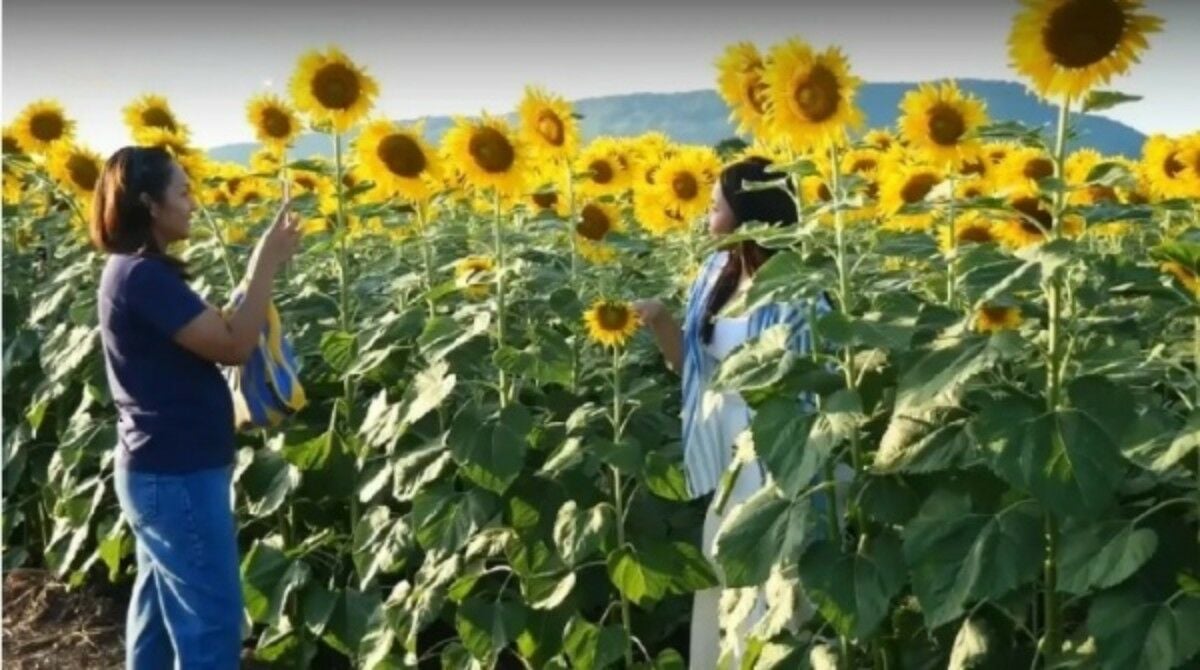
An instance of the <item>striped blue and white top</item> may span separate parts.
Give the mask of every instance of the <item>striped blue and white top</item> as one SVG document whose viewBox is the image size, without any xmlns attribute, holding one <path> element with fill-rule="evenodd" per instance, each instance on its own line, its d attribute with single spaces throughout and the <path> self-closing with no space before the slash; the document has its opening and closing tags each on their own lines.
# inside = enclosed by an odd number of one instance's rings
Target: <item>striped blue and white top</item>
<svg viewBox="0 0 1200 670">
<path fill-rule="evenodd" d="M 682 408 L 684 465 L 689 492 L 692 497 L 700 497 L 714 490 L 732 460 L 733 446 L 721 438 L 721 412 L 706 411 L 703 400 L 707 387 L 720 364 L 703 345 L 701 337 L 702 323 L 709 294 L 729 257 L 729 251 L 718 251 L 706 259 L 689 291 L 683 330 Z M 799 353 L 808 353 L 811 349 L 811 333 L 808 323 L 808 303 L 794 304 L 773 303 L 758 307 L 748 315 L 748 340 L 757 339 L 767 328 L 784 323 L 790 328 L 789 348 Z M 822 314 L 830 309 L 824 300 L 819 300 L 815 311 Z"/>
</svg>

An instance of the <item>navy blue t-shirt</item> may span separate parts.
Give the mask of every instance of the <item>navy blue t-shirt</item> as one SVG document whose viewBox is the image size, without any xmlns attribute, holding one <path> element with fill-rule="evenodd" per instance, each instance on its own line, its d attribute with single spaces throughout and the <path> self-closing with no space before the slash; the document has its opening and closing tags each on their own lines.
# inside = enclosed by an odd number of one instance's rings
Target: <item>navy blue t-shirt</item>
<svg viewBox="0 0 1200 670">
<path fill-rule="evenodd" d="M 101 276 L 98 297 L 99 321 L 109 384 L 118 413 L 118 464 L 131 470 L 170 473 L 190 472 L 232 464 L 234 457 L 234 420 L 231 394 L 216 364 L 197 356 L 174 342 L 175 334 L 207 308 L 206 304 L 186 283 L 180 273 L 165 260 L 151 256 L 111 254 Z"/>
</svg>

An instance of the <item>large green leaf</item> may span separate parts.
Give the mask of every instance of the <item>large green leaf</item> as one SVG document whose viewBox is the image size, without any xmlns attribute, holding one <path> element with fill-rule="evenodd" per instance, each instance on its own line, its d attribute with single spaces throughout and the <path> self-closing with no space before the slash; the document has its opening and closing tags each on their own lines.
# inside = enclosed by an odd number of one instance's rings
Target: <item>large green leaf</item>
<svg viewBox="0 0 1200 670">
<path fill-rule="evenodd" d="M 255 541 L 243 560 L 241 567 L 243 597 L 246 610 L 254 622 L 277 625 L 289 595 L 303 587 L 309 578 L 309 567 L 302 561 L 290 558 L 279 548 L 261 541 Z"/>
<path fill-rule="evenodd" d="M 609 625 L 602 629 L 581 618 L 575 618 L 568 624 L 563 645 L 572 667 L 578 670 L 599 670 L 609 667 L 622 659 L 627 640 L 624 629 L 619 625 Z"/>
<path fill-rule="evenodd" d="M 887 614 L 892 598 L 897 595 L 906 582 L 906 573 L 899 540 L 890 532 L 869 537 L 854 553 L 844 553 L 839 542 L 823 541 L 815 544 L 806 551 L 799 565 L 800 577 L 807 591 L 818 605 L 822 614 L 840 634 L 862 640 L 870 636 Z"/>
<path fill-rule="evenodd" d="M 1076 520 L 1062 529 L 1058 579 L 1058 589 L 1069 594 L 1082 595 L 1094 589 L 1108 588 L 1121 582 L 1133 574 L 1153 556 L 1158 544 L 1157 534 L 1149 528 L 1136 528 L 1132 522 L 1120 519 L 1112 519 L 1091 523 Z"/>
<path fill-rule="evenodd" d="M 574 566 L 585 561 L 599 549 L 605 537 L 609 535 L 615 527 L 615 511 L 609 503 L 600 503 L 588 509 L 581 509 L 574 500 L 568 500 L 557 512 L 554 528 L 554 540 L 560 554 L 568 565 Z"/>
<path fill-rule="evenodd" d="M 715 377 L 709 385 L 709 389 L 715 392 L 744 391 L 765 388 L 781 380 L 792 366 L 796 356 L 788 347 L 788 330 L 786 326 L 779 325 L 768 328 L 756 339 L 742 345 L 727 357 L 722 363 Z"/>
<path fill-rule="evenodd" d="M 755 452 L 772 476 L 777 486 L 789 496 L 796 496 L 808 486 L 829 456 L 829 452 L 821 452 L 808 446 L 808 437 L 817 416 L 806 410 L 799 400 L 783 397 L 773 397 L 757 408 L 751 423 Z"/>
<path fill-rule="evenodd" d="M 742 504 L 726 512 L 726 517 L 716 537 L 716 557 L 724 576 L 726 586 L 735 587 L 758 585 L 766 581 L 772 566 L 778 561 L 795 562 L 806 545 L 814 539 L 812 528 L 816 521 L 813 517 L 811 502 L 807 499 L 794 500 L 786 497 L 774 486 L 765 486 Z"/>
<path fill-rule="evenodd" d="M 934 404 L 939 400 L 955 393 L 968 380 L 991 364 L 993 357 L 986 345 L 987 341 L 980 338 L 969 338 L 949 343 L 924 355 L 902 374 L 897 384 L 896 412 L 906 411 Z"/>
<path fill-rule="evenodd" d="M 912 585 L 929 627 L 935 628 L 955 619 L 970 601 L 995 599 L 1036 578 L 1043 554 L 1042 521 L 1035 504 L 1029 500 L 1016 502 L 994 512 L 973 510 L 968 496 L 938 489 L 925 503 L 918 514 L 904 530 L 904 555 L 912 576 Z"/>
<path fill-rule="evenodd" d="M 478 485 L 497 493 L 503 493 L 519 474 L 523 466 L 533 424 L 529 411 L 521 405 L 514 404 L 500 410 L 498 414 L 481 423 L 473 411 L 463 412 L 456 418 L 447 439 L 452 453 L 465 475 Z"/>
<path fill-rule="evenodd" d="M 493 662 L 500 652 L 514 641 L 525 625 L 526 609 L 520 604 L 512 601 L 477 598 L 466 599 L 459 607 L 455 619 L 455 626 L 464 645 L 476 659 L 489 663 Z"/>
<path fill-rule="evenodd" d="M 464 545 L 468 538 L 488 521 L 497 512 L 494 498 L 486 492 L 474 489 L 462 492 L 456 491 L 446 482 L 431 486 L 417 494 L 413 501 L 412 520 L 418 542 L 427 550 L 440 549 L 447 552 L 454 552 Z"/>
<path fill-rule="evenodd" d="M 1168 600 L 1146 600 L 1135 585 L 1120 588 L 1097 597 L 1089 610 L 1087 628 L 1095 636 L 1102 668 L 1116 670 L 1166 670 L 1180 666 L 1200 653 L 1200 598 L 1178 595 Z"/>
<path fill-rule="evenodd" d="M 628 599 L 642 606 L 647 606 L 659 600 L 669 593 L 681 594 L 703 589 L 717 584 L 716 578 L 709 564 L 695 546 L 682 542 L 646 541 L 637 546 L 629 545 L 615 549 L 607 558 L 608 572 L 611 581 Z"/>
<path fill-rule="evenodd" d="M 378 591 L 361 592 L 352 588 L 344 588 L 338 593 L 327 622 L 322 640 L 345 655 L 353 657 L 358 655 L 359 648 L 368 630 L 369 623 L 381 605 Z"/>
<path fill-rule="evenodd" d="M 271 515 L 282 506 L 289 495 L 299 485 L 301 476 L 299 470 L 285 459 L 281 453 L 273 449 L 257 449 L 249 453 L 252 459 L 248 466 L 242 471 L 238 481 L 245 494 L 248 512 L 253 516 L 260 517 Z"/>
</svg>

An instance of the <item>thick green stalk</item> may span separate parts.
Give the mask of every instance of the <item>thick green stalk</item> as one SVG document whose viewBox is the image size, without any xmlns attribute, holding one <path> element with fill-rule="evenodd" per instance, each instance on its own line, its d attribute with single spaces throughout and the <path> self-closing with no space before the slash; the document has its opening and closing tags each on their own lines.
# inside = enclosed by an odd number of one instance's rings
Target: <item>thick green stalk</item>
<svg viewBox="0 0 1200 670">
<path fill-rule="evenodd" d="M 424 202 L 417 202 L 414 206 L 416 222 L 421 250 L 425 276 L 427 293 L 432 292 L 434 287 L 434 275 L 432 263 L 432 251 L 427 237 Z M 435 307 L 432 298 L 426 298 L 430 317 L 434 315 Z"/>
<path fill-rule="evenodd" d="M 621 351 L 619 347 L 613 346 L 613 380 L 612 384 L 613 394 L 613 406 L 612 410 L 614 445 L 619 444 L 622 438 L 622 400 L 620 380 L 621 362 Z M 612 468 L 615 513 L 617 522 L 617 548 L 624 548 L 626 540 L 624 525 L 625 514 L 621 472 L 613 465 Z M 625 667 L 631 667 L 633 663 L 632 646 L 632 632 L 629 601 L 619 589 L 622 622 L 626 635 L 624 654 L 625 658 Z"/>
<path fill-rule="evenodd" d="M 571 287 L 579 296 L 578 267 L 578 253 L 574 227 L 576 223 L 576 207 L 574 189 L 574 177 L 571 164 L 568 159 L 564 164 L 566 180 L 567 214 L 567 235 L 570 246 L 570 271 Z M 583 340 L 579 335 L 578 324 L 575 324 L 576 334 L 572 339 L 572 375 L 571 390 L 573 394 L 578 392 L 580 360 L 580 346 Z"/>
<path fill-rule="evenodd" d="M 217 242 L 222 254 L 222 258 L 230 283 L 231 289 L 237 285 L 237 278 L 232 259 L 219 227 L 206 207 L 202 204 L 198 205 L 202 215 L 209 226 Z"/>
<path fill-rule="evenodd" d="M 1047 295 L 1048 315 L 1047 408 L 1049 413 L 1057 413 L 1061 403 L 1064 359 L 1063 334 L 1063 276 L 1057 268 L 1048 279 Z M 1045 626 L 1042 641 L 1042 651 L 1049 658 L 1056 656 L 1061 648 L 1063 632 L 1062 628 L 1061 605 L 1057 591 L 1057 576 L 1059 545 L 1058 524 L 1052 513 L 1047 513 L 1045 521 L 1047 551 L 1044 567 L 1044 608 Z M 1070 99 L 1065 97 L 1059 109 L 1054 158 L 1054 176 L 1061 179 L 1065 157 L 1066 134 L 1069 117 Z M 1056 240 L 1062 237 L 1062 221 L 1066 195 L 1059 190 L 1055 192 L 1053 199 L 1051 239 Z M 1051 439 L 1062 440 L 1061 436 L 1056 430 Z"/>
<path fill-rule="evenodd" d="M 505 346 L 505 326 L 506 308 L 505 285 L 505 261 L 503 240 L 501 230 L 501 203 L 499 191 L 494 189 L 493 194 L 494 205 L 493 230 L 493 237 L 495 260 L 495 281 L 497 310 L 496 339 L 497 351 Z M 507 406 L 509 399 L 508 379 L 504 368 L 499 368 L 499 401 L 502 408 Z"/>
<path fill-rule="evenodd" d="M 841 191 L 840 168 L 836 143 L 830 146 L 833 200 L 835 206 L 834 223 L 836 242 L 836 263 L 838 278 L 840 303 L 839 309 L 848 316 L 852 302 L 852 290 L 845 225 L 841 208 L 843 197 Z M 843 369 L 846 387 L 851 393 L 856 392 L 858 380 L 853 348 L 851 344 L 843 349 Z M 865 466 L 861 450 L 860 437 L 856 426 L 850 434 L 852 465 L 856 473 L 861 473 Z M 856 517 L 860 533 L 866 530 L 856 512 Z"/>
<path fill-rule="evenodd" d="M 947 268 L 947 294 L 946 305 L 953 308 L 957 289 L 957 256 L 956 201 L 955 176 L 952 171 L 949 178 L 950 198 L 947 208 L 947 213 L 949 236 L 949 244 Z"/>
</svg>

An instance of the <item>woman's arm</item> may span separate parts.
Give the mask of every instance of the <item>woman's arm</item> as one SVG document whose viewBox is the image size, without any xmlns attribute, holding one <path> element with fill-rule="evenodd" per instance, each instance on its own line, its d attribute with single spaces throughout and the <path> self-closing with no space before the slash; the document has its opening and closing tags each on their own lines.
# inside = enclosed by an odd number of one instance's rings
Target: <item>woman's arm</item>
<svg viewBox="0 0 1200 670">
<path fill-rule="evenodd" d="M 652 332 L 669 368 L 678 374 L 682 372 L 682 330 L 679 324 L 665 307 L 661 301 L 652 299 L 636 301 L 634 307 L 643 325 Z"/>
<path fill-rule="evenodd" d="M 204 359 L 227 365 L 240 365 L 247 361 L 256 347 L 260 333 L 265 324 L 273 281 L 279 269 L 295 252 L 300 236 L 297 219 L 289 213 L 290 203 L 286 201 L 272 225 L 264 234 L 251 257 L 243 300 L 227 318 L 211 305 L 175 334 L 175 342 Z"/>
</svg>

